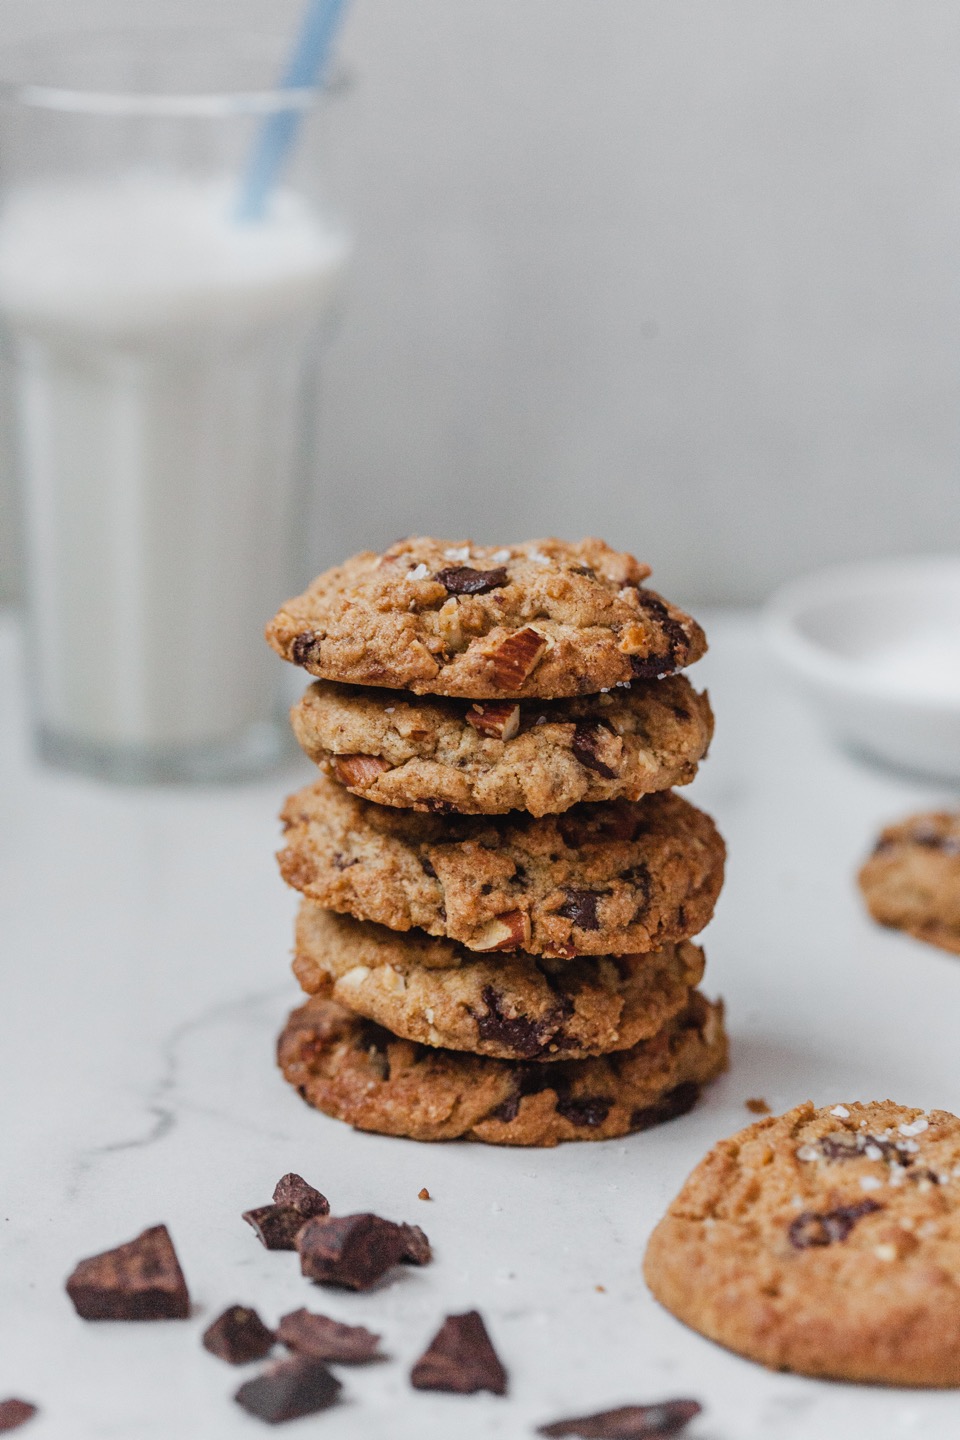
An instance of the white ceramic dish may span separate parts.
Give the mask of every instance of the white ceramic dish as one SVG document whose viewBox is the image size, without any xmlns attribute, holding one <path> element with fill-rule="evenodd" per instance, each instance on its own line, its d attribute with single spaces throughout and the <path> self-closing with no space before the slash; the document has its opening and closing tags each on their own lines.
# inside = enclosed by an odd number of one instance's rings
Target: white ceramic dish
<svg viewBox="0 0 960 1440">
<path fill-rule="evenodd" d="M 788 584 L 774 594 L 766 609 L 766 635 L 777 657 L 813 699 L 837 737 L 876 758 L 939 779 L 960 780 L 960 556 L 903 558 L 833 568 Z"/>
</svg>

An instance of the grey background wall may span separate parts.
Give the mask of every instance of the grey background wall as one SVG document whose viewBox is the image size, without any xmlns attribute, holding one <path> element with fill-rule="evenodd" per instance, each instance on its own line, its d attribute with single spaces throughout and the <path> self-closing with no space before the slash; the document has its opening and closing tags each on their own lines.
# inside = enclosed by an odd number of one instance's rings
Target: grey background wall
<svg viewBox="0 0 960 1440">
<path fill-rule="evenodd" d="M 547 533 L 600 533 L 648 557 L 663 588 L 690 602 L 755 600 L 783 577 L 838 558 L 958 547 L 960 513 L 960 7 L 948 0 L 546 0 L 353 0 L 340 50 L 356 81 L 340 106 L 332 164 L 334 188 L 355 226 L 357 248 L 346 320 L 327 363 L 318 562 L 419 529 L 491 539 Z M 289 0 L 121 0 L 2 0 L 0 42 L 59 25 L 152 15 L 292 24 L 299 6 Z M 2 573 L 14 570 L 8 516 Z"/>
</svg>

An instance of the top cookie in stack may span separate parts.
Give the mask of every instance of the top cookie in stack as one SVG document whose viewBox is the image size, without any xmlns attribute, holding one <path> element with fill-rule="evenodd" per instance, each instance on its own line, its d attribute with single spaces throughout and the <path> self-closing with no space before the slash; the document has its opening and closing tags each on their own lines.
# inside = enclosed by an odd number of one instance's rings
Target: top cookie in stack
<svg viewBox="0 0 960 1440">
<path fill-rule="evenodd" d="M 266 632 L 273 649 L 319 678 L 291 714 L 297 739 L 326 775 L 286 801 L 282 874 L 303 896 L 294 969 L 314 998 L 293 1017 L 280 1042 L 283 1071 L 311 1102 L 362 1127 L 432 1139 L 461 1133 L 505 1143 L 549 1143 L 642 1129 L 678 1088 L 690 1097 L 726 1060 L 720 1011 L 694 992 L 703 957 L 686 941 L 709 920 L 722 881 L 723 843 L 708 817 L 666 790 L 691 780 L 710 743 L 713 722 L 708 702 L 677 672 L 705 653 L 705 638 L 696 622 L 643 585 L 650 569 L 594 539 L 571 545 L 554 539 L 498 548 L 420 538 L 357 556 L 327 573 L 279 611 Z M 367 1073 L 363 1058 L 398 1045 L 407 1049 Z M 585 1087 L 607 1091 L 580 1108 L 569 1098 Z M 531 1086 L 528 1061 L 551 1061 Z"/>
</svg>

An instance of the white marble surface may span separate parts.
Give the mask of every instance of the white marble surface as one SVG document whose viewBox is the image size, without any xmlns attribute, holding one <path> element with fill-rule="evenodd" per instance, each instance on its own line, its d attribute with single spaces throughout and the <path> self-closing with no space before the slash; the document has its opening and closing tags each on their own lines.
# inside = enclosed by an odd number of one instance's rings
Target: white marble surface
<svg viewBox="0 0 960 1440">
<path fill-rule="evenodd" d="M 44 1411 L 23 1433 L 40 1440 L 237 1440 L 263 1431 L 229 1399 L 242 1376 L 199 1348 L 201 1330 L 230 1301 L 255 1304 L 268 1322 L 302 1304 L 382 1331 L 392 1363 L 344 1371 L 345 1404 L 288 1432 L 414 1440 L 531 1434 L 534 1423 L 627 1401 L 693 1394 L 706 1408 L 689 1433 L 696 1440 L 946 1440 L 960 1433 L 959 1396 L 844 1386 L 767 1373 L 686 1331 L 648 1297 L 638 1270 L 647 1232 L 694 1162 L 715 1139 L 746 1124 L 745 1097 L 763 1095 L 779 1110 L 809 1096 L 820 1102 L 880 1096 L 960 1110 L 960 962 L 868 923 L 859 905 L 852 874 L 879 822 L 944 795 L 862 766 L 829 747 L 812 718 L 772 677 L 748 617 L 711 617 L 712 653 L 700 668 L 719 717 L 715 751 L 692 793 L 717 816 L 730 845 L 729 881 L 707 938 L 707 990 L 727 998 L 734 1067 L 691 1116 L 628 1141 L 528 1153 L 467 1145 L 430 1146 L 357 1134 L 305 1108 L 272 1068 L 273 1036 L 298 993 L 286 970 L 293 902 L 274 873 L 275 813 L 284 790 L 310 774 L 306 766 L 247 788 L 199 791 L 113 789 L 37 769 L 28 756 L 12 623 L 0 626 L 0 874 L 3 914 L 0 1117 L 0 1394 L 32 1398 Z M 277 1176 L 295 1168 L 327 1193 L 340 1213 L 363 1207 L 423 1224 L 435 1244 L 436 1262 L 364 1297 L 311 1288 L 297 1273 L 295 1255 L 264 1253 L 238 1213 L 268 1199 Z M 171 1227 L 196 1306 L 190 1322 L 140 1325 L 82 1323 L 61 1288 L 75 1259 L 122 1241 L 161 1219 Z M 512 1376 L 509 1399 L 418 1394 L 408 1387 L 407 1370 L 447 1310 L 480 1308 Z"/>
</svg>

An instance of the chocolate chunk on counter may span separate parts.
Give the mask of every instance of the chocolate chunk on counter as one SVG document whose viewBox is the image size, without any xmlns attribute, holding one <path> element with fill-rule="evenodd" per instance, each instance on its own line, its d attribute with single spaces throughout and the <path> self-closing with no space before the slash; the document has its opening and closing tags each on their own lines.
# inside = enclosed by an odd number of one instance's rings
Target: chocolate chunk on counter
<svg viewBox="0 0 960 1440">
<path fill-rule="evenodd" d="M 183 1319 L 189 1316 L 190 1301 L 185 1280 L 166 1226 L 159 1225 L 147 1229 L 134 1240 L 79 1262 L 66 1283 L 66 1288 L 77 1312 L 83 1319 L 100 1320 L 106 1319 L 129 1320 Z"/>
<path fill-rule="evenodd" d="M 0 1403 L 0 1432 L 8 1432 L 20 1427 L 37 1413 L 37 1406 L 17 1398 L 10 1398 Z"/>
<path fill-rule="evenodd" d="M 281 1177 L 274 1190 L 272 1199 L 275 1205 L 292 1208 L 298 1211 L 305 1219 L 320 1215 L 330 1214 L 330 1206 L 326 1197 L 314 1187 L 310 1185 L 299 1175 L 294 1172 L 290 1172 Z"/>
<path fill-rule="evenodd" d="M 296 1209 L 290 1206 L 268 1204 L 243 1213 L 242 1218 L 252 1227 L 266 1249 L 271 1250 L 295 1250 L 297 1234 L 306 1222 L 306 1218 Z"/>
<path fill-rule="evenodd" d="M 428 1239 L 421 1227 L 404 1223 L 399 1226 L 404 1244 L 404 1248 L 401 1258 L 402 1263 L 420 1266 L 427 1264 L 432 1258 L 432 1250 Z"/>
<path fill-rule="evenodd" d="M 273 1193 L 273 1203 L 255 1208 L 243 1213 L 242 1217 L 254 1229 L 265 1248 L 273 1250 L 296 1250 L 296 1235 L 307 1219 L 329 1214 L 329 1202 L 323 1194 L 310 1185 L 298 1174 L 290 1171 L 278 1181 Z"/>
<path fill-rule="evenodd" d="M 263 1323 L 256 1311 L 238 1304 L 228 1307 L 207 1329 L 202 1336 L 202 1344 L 208 1351 L 231 1364 L 244 1364 L 263 1358 L 270 1350 L 275 1342 L 276 1337 Z"/>
<path fill-rule="evenodd" d="M 380 1336 L 361 1326 L 351 1326 L 301 1308 L 282 1317 L 278 1327 L 277 1336 L 282 1343 L 300 1355 L 327 1362 L 348 1363 L 363 1363 L 377 1357 Z"/>
<path fill-rule="evenodd" d="M 400 1226 L 368 1212 L 344 1217 L 319 1216 L 307 1221 L 298 1235 L 297 1246 L 300 1253 L 302 1274 L 316 1282 L 358 1290 L 368 1289 L 404 1258 L 410 1243 Z"/>
<path fill-rule="evenodd" d="M 410 1372 L 413 1388 L 446 1391 L 463 1394 L 486 1390 L 498 1395 L 506 1394 L 507 1375 L 493 1347 L 480 1314 L 475 1310 L 464 1314 L 448 1316 L 427 1349 Z"/>
<path fill-rule="evenodd" d="M 275 1363 L 259 1376 L 242 1384 L 233 1398 L 249 1413 L 272 1425 L 324 1410 L 336 1403 L 342 1386 L 322 1362 L 304 1357 L 296 1357 Z"/>
<path fill-rule="evenodd" d="M 537 1433 L 549 1437 L 579 1437 L 583 1440 L 661 1440 L 679 1433 L 703 1409 L 698 1402 L 690 1400 L 673 1400 L 650 1405 L 626 1406 L 588 1416 L 563 1420 L 539 1427 Z"/>
</svg>

